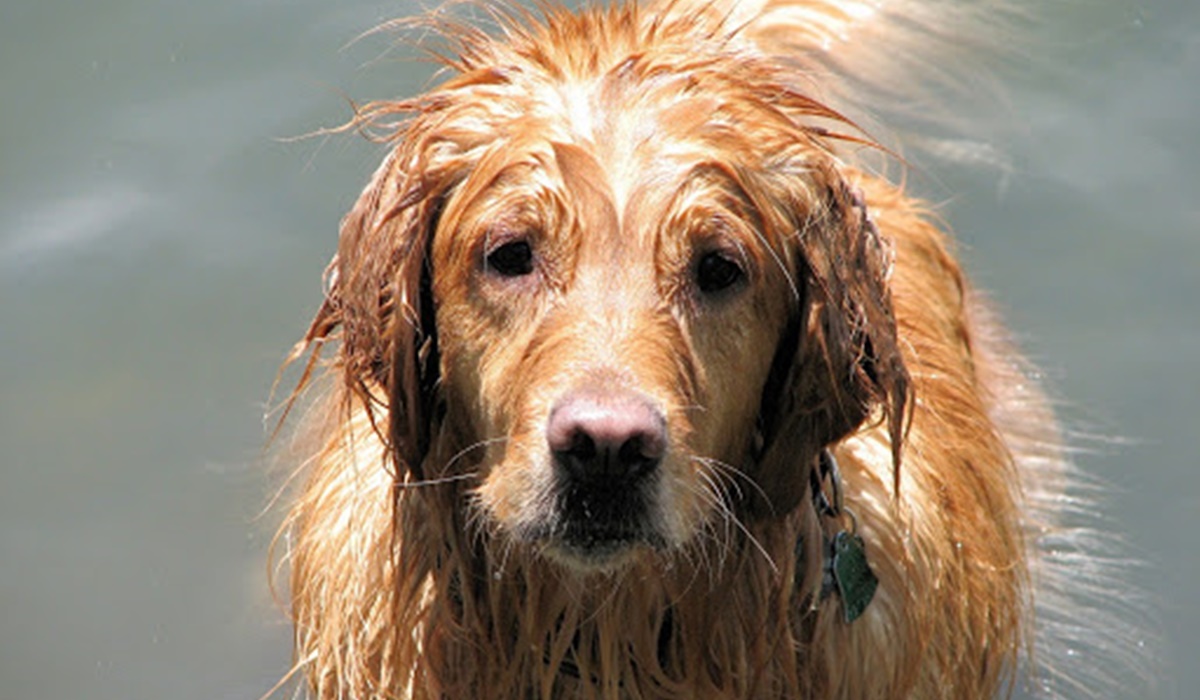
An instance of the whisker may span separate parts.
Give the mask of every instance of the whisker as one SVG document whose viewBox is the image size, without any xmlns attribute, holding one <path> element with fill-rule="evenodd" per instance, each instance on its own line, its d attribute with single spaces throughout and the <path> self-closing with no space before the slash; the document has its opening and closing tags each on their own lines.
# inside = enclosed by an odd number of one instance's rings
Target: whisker
<svg viewBox="0 0 1200 700">
<path fill-rule="evenodd" d="M 421 487 L 433 486 L 460 481 L 470 480 L 478 476 L 478 470 L 473 470 L 465 473 L 414 481 L 406 481 L 399 485 L 400 488 Z M 440 470 L 443 474 L 450 471 L 457 462 L 473 451 L 495 444 L 508 441 L 508 437 L 497 437 L 478 441 L 460 450 L 447 461 Z"/>
<path fill-rule="evenodd" d="M 713 505 L 745 536 L 753 547 L 762 555 L 774 574 L 778 575 L 780 571 L 773 558 L 756 536 L 746 527 L 729 506 L 723 498 L 718 498 Z M 693 460 L 702 466 L 710 469 L 714 466 L 728 466 L 718 461 L 694 456 Z M 705 470 L 701 470 L 702 475 Z"/>
<path fill-rule="evenodd" d="M 784 276 L 794 299 L 798 304 L 802 300 L 798 285 L 792 273 L 779 253 L 768 241 L 764 234 L 755 227 L 754 232 Z"/>
<path fill-rule="evenodd" d="M 462 449 L 448 460 L 441 470 L 444 472 L 450 470 L 456 462 L 463 458 L 472 451 L 495 444 L 507 442 L 508 436 L 501 436 L 478 441 Z"/>
<path fill-rule="evenodd" d="M 711 478 L 717 479 L 719 483 L 723 484 L 727 483 L 739 500 L 744 498 L 744 494 L 736 478 L 737 474 L 729 473 L 719 461 L 696 457 L 695 459 L 704 466 L 709 469 Z M 728 489 L 722 488 L 721 490 L 724 495 L 729 496 Z"/>
<path fill-rule="evenodd" d="M 755 492 L 766 501 L 770 502 L 768 495 L 757 482 L 751 476 L 741 469 L 731 464 L 714 458 L 694 456 L 693 459 L 700 460 L 707 466 L 713 467 L 723 473 L 727 473 L 731 477 L 736 477 L 740 482 L 744 482 L 752 486 Z M 738 491 L 739 497 L 743 495 L 737 482 L 733 482 Z"/>
<path fill-rule="evenodd" d="M 723 491 L 720 486 L 716 475 L 705 469 L 701 469 L 698 473 L 701 481 L 695 491 L 721 515 L 720 521 L 723 525 L 723 531 L 719 534 L 715 522 L 705 522 L 705 529 L 711 533 L 712 540 L 717 549 L 719 557 L 717 563 L 717 567 L 723 567 L 728 554 L 731 550 L 730 536 L 732 532 L 728 508 L 724 507 Z"/>
<path fill-rule="evenodd" d="M 398 485 L 398 488 L 405 489 L 416 487 L 426 487 L 466 480 L 474 478 L 478 475 L 477 470 L 460 474 L 447 476 L 443 477 L 403 482 Z"/>
</svg>

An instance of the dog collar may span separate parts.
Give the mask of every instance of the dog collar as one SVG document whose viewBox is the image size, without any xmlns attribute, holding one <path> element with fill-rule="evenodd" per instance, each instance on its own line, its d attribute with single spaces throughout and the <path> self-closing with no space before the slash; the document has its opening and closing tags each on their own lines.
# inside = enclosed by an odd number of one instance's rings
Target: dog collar
<svg viewBox="0 0 1200 700">
<path fill-rule="evenodd" d="M 835 594 L 840 598 L 844 621 L 849 624 L 862 615 L 873 598 L 879 582 L 868 564 L 865 541 L 857 532 L 857 520 L 853 512 L 844 503 L 841 477 L 837 462 L 830 449 L 826 448 L 819 454 L 817 466 L 810 471 L 810 487 L 814 508 L 819 518 L 832 524 L 832 532 L 822 524 L 822 583 L 819 597 L 813 601 L 814 607 Z M 797 539 L 797 558 L 803 555 L 804 543 Z"/>
</svg>

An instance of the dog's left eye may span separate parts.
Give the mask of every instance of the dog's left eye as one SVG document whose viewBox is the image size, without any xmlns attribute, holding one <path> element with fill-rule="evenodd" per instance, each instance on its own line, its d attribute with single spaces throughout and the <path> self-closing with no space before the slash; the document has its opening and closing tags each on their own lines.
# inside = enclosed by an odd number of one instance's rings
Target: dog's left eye
<svg viewBox="0 0 1200 700">
<path fill-rule="evenodd" d="M 729 288 L 736 284 L 744 278 L 745 272 L 739 264 L 722 252 L 712 251 L 703 255 L 697 263 L 695 274 L 697 287 L 703 294 L 714 294 Z"/>
<path fill-rule="evenodd" d="M 486 255 L 486 264 L 488 268 L 505 277 L 517 277 L 527 275 L 533 271 L 533 252 L 529 243 L 524 240 L 516 240 L 504 244 L 494 249 Z"/>
</svg>

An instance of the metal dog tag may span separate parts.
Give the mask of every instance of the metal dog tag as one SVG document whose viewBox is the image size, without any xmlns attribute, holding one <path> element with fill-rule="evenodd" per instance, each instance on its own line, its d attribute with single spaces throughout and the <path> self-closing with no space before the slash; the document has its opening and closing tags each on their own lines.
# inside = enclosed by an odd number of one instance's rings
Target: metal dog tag
<svg viewBox="0 0 1200 700">
<path fill-rule="evenodd" d="M 865 544 L 861 536 L 843 531 L 837 533 L 832 544 L 833 553 L 832 570 L 833 576 L 842 604 L 845 622 L 850 623 L 862 615 L 872 599 L 878 586 L 878 580 L 871 570 L 867 561 Z"/>
</svg>

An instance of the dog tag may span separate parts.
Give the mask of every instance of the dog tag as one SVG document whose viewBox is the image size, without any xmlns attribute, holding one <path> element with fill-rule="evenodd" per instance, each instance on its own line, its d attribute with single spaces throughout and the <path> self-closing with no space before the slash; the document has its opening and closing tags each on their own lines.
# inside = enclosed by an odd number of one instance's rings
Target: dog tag
<svg viewBox="0 0 1200 700">
<path fill-rule="evenodd" d="M 878 580 L 869 567 L 866 555 L 865 543 L 859 535 L 843 531 L 837 533 L 833 542 L 833 560 L 832 564 L 833 576 L 842 604 L 845 622 L 850 623 L 862 615 L 872 599 L 878 586 Z"/>
</svg>

